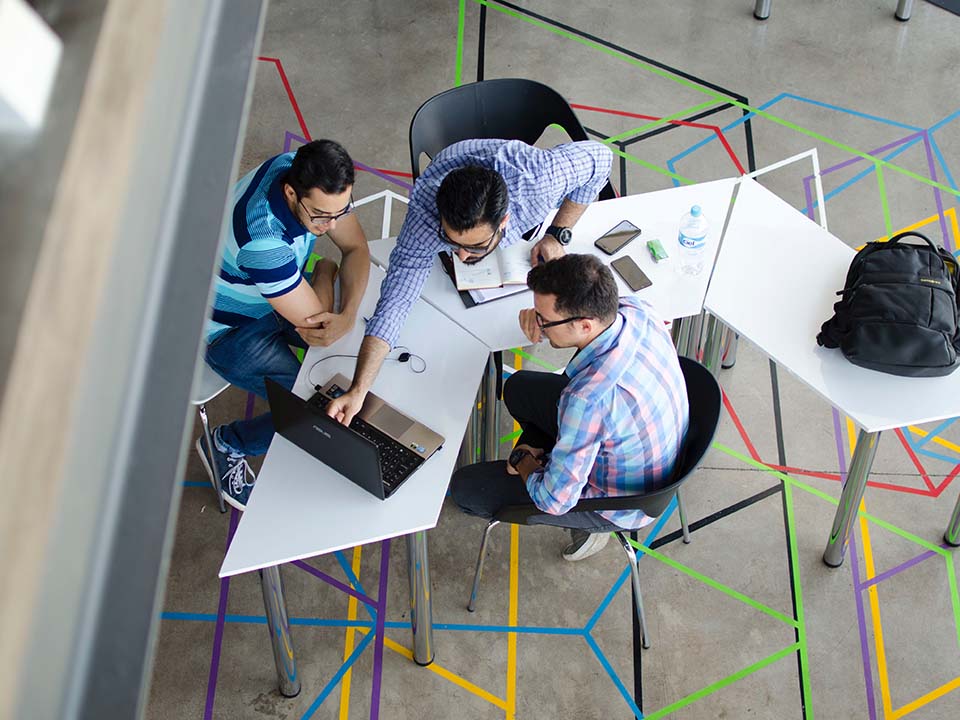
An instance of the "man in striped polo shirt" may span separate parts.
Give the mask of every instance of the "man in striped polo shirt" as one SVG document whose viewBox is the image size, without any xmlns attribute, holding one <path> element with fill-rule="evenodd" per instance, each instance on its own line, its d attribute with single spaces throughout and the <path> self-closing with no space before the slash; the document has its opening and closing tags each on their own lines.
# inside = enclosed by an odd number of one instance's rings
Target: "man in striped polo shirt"
<svg viewBox="0 0 960 720">
<path fill-rule="evenodd" d="M 268 160 L 236 182 L 231 222 L 215 284 L 216 292 L 206 330 L 206 363 L 231 384 L 265 398 L 265 377 L 291 389 L 301 366 L 289 346 L 330 345 L 352 328 L 368 280 L 370 259 L 365 235 L 353 211 L 354 163 L 344 148 L 331 140 L 317 140 Z M 253 486 L 254 475 L 245 458 L 265 454 L 274 432 L 269 412 L 249 420 L 240 420 L 215 428 L 211 454 L 202 435 L 196 446 L 208 474 L 216 474 L 225 500 L 242 511 Z M 318 235 L 326 233 L 342 253 L 341 266 L 327 260 L 318 262 L 310 279 L 303 272 Z M 339 309 L 334 306 L 334 291 L 336 278 L 342 295 Z"/>
<path fill-rule="evenodd" d="M 453 499 L 466 513 L 491 518 L 504 506 L 534 503 L 544 514 L 530 523 L 573 527 L 573 541 L 562 553 L 567 560 L 580 560 L 602 550 L 613 529 L 638 529 L 652 520 L 639 510 L 569 512 L 581 498 L 611 497 L 653 490 L 669 482 L 688 425 L 689 409 L 685 383 L 671 338 L 648 304 L 631 296 L 618 299 L 616 283 L 609 269 L 592 255 L 567 255 L 531 269 L 527 282 L 534 293 L 534 308 L 520 311 L 520 326 L 533 344 L 546 337 L 554 348 L 577 348 L 562 375 L 543 372 L 517 371 L 505 382 L 503 397 L 508 410 L 523 430 L 509 461 L 480 463 L 462 468 L 454 474 L 450 488 Z"/>
</svg>

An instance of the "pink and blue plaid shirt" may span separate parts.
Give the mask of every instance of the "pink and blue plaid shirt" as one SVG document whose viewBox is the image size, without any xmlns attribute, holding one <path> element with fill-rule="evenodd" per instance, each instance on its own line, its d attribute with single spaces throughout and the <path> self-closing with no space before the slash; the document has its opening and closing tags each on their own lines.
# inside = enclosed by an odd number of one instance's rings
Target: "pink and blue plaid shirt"
<svg viewBox="0 0 960 720">
<path fill-rule="evenodd" d="M 689 410 L 686 388 L 676 352 L 666 329 L 647 303 L 632 297 L 622 297 L 615 322 L 571 359 L 565 371 L 571 379 L 558 400 L 559 435 L 546 466 L 527 477 L 527 488 L 535 504 L 546 513 L 557 515 L 567 512 L 582 498 L 632 495 L 665 484 L 672 471 L 688 424 Z M 638 527 L 645 516 L 642 511 L 601 511 L 602 516 L 626 530 Z"/>
</svg>

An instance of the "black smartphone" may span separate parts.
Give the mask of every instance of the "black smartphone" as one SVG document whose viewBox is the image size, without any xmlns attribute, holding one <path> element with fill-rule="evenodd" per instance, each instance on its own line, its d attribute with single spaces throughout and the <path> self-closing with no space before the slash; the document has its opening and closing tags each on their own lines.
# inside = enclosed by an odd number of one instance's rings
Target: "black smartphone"
<svg viewBox="0 0 960 720">
<path fill-rule="evenodd" d="M 595 246 L 608 255 L 613 255 L 641 234 L 641 229 L 625 219 L 594 242 Z"/>
<path fill-rule="evenodd" d="M 634 292 L 641 290 L 652 285 L 652 282 L 630 256 L 625 256 L 611 262 L 611 266 Z"/>
</svg>

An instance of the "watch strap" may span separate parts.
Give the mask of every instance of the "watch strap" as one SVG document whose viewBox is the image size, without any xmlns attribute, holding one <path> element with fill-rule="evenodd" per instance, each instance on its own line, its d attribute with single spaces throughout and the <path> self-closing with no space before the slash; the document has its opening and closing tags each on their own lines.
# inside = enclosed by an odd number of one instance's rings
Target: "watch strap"
<svg viewBox="0 0 960 720">
<path fill-rule="evenodd" d="M 563 245 L 568 245 L 572 237 L 572 232 L 570 228 L 564 226 L 550 225 L 544 233 L 551 235 L 559 241 Z"/>
</svg>

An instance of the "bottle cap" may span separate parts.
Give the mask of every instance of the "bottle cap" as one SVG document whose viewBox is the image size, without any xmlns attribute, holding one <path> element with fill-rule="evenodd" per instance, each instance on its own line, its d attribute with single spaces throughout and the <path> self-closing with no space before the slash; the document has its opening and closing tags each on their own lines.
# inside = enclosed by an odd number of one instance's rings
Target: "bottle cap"
<svg viewBox="0 0 960 720">
<path fill-rule="evenodd" d="M 699 205 L 695 205 L 691 207 L 690 214 L 694 217 L 696 217 L 700 216 L 701 212 L 701 208 Z"/>
</svg>

